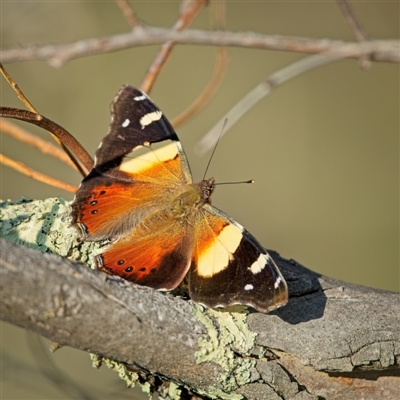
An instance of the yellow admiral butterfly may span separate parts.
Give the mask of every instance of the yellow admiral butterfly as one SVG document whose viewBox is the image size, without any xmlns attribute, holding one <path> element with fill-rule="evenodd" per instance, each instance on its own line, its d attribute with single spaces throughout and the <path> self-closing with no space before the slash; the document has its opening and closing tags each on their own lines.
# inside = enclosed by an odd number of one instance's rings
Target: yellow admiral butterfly
<svg viewBox="0 0 400 400">
<path fill-rule="evenodd" d="M 111 122 L 109 131 L 97 149 L 94 167 L 82 182 L 72 204 L 72 221 L 80 230 L 84 239 L 90 241 L 110 240 L 111 244 L 96 258 L 100 269 L 139 284 L 160 290 L 171 290 L 177 287 L 186 275 L 191 299 L 209 307 L 223 307 L 239 304 L 248 305 L 265 313 L 287 303 L 288 297 L 287 285 L 278 268 L 270 256 L 251 234 L 227 215 L 211 205 L 210 197 L 214 189 L 214 178 L 193 183 L 188 161 L 175 131 L 163 114 L 143 92 L 127 85 L 122 87 L 111 105 Z"/>
</svg>

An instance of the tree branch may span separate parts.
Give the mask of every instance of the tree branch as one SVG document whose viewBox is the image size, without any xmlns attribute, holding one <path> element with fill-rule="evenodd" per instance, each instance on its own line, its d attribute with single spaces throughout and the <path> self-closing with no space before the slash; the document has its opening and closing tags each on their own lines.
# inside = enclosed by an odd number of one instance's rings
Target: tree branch
<svg viewBox="0 0 400 400">
<path fill-rule="evenodd" d="M 359 58 L 369 54 L 372 61 L 387 62 L 400 62 L 400 40 L 373 40 L 366 42 L 347 42 L 336 40 L 303 38 L 260 34 L 251 32 L 230 32 L 193 30 L 177 31 L 173 29 L 166 29 L 150 27 L 139 27 L 130 32 L 102 38 L 94 38 L 58 45 L 31 46 L 26 48 L 11 49 L 0 52 L 0 57 L 3 63 L 9 63 L 33 60 L 45 60 L 55 67 L 60 67 L 72 59 L 113 52 L 137 46 L 159 44 L 169 41 L 181 44 L 190 44 L 239 47 L 286 51 L 311 54 L 317 54 L 322 53 L 337 57 L 350 58 Z"/>
<path fill-rule="evenodd" d="M 276 254 L 272 253 L 288 283 L 291 297 L 287 306 L 270 314 L 218 311 L 206 309 L 191 302 L 91 270 L 79 263 L 48 253 L 55 252 L 84 261 L 93 251 L 93 245 L 79 242 L 75 230 L 69 224 L 68 203 L 61 199 L 48 199 L 43 202 L 22 200 L 15 203 L 4 202 L 0 205 L 1 219 L 1 235 L 8 240 L 27 245 L 19 247 L 2 239 L 0 248 L 1 296 L 1 318 L 17 325 L 34 331 L 58 343 L 71 346 L 122 362 L 126 377 L 133 383 L 142 373 L 153 374 L 171 382 L 170 387 L 184 386 L 188 390 L 215 398 L 222 398 L 287 399 L 316 399 L 320 396 L 332 399 L 382 399 L 396 399 L 400 390 L 400 327 L 399 294 L 350 284 L 324 277 Z M 27 247 L 40 248 L 43 253 Z"/>
<path fill-rule="evenodd" d="M 195 146 L 195 150 L 198 154 L 203 155 L 215 147 L 218 140 L 227 134 L 230 130 L 239 120 L 265 97 L 269 95 L 272 91 L 289 80 L 311 70 L 339 60 L 341 58 L 319 55 L 305 57 L 274 72 L 264 81 L 260 83 L 242 98 L 215 123 L 209 130 L 199 141 Z M 221 133 L 221 126 L 225 127 Z"/>
</svg>

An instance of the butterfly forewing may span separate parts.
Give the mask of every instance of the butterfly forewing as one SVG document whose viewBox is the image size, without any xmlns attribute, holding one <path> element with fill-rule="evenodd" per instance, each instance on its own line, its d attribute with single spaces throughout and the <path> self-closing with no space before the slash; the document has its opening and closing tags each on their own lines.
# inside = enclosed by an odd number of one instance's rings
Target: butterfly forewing
<svg viewBox="0 0 400 400">
<path fill-rule="evenodd" d="M 148 97 L 139 90 L 130 86 L 122 86 L 111 106 L 111 122 L 108 134 L 103 139 L 96 152 L 94 167 L 83 181 L 72 204 L 72 221 L 81 228 L 87 240 L 115 239 L 129 234 L 144 217 L 159 209 L 166 195 L 177 190 L 183 185 L 191 182 L 191 176 L 187 159 L 176 134 L 168 121 Z"/>
<path fill-rule="evenodd" d="M 141 91 L 125 84 L 119 91 L 111 105 L 111 122 L 108 133 L 103 139 L 96 152 L 95 169 L 104 173 L 120 173 L 123 158 L 133 151 L 157 143 L 163 145 L 157 148 L 159 160 L 163 162 L 176 158 L 179 164 L 179 173 L 183 182 L 187 183 L 191 182 L 191 174 L 187 160 L 178 138 L 170 123 L 154 103 Z M 136 165 L 130 161 L 130 167 L 126 167 L 127 171 L 131 170 L 140 174 L 143 164 Z M 156 154 L 152 161 L 158 159 Z"/>
</svg>

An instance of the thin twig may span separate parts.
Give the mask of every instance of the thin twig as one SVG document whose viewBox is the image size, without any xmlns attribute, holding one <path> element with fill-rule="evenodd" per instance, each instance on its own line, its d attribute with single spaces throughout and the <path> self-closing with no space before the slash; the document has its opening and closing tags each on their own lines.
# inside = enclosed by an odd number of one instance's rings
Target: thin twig
<svg viewBox="0 0 400 400">
<path fill-rule="evenodd" d="M 59 67 L 73 59 L 99 54 L 104 54 L 138 46 L 157 44 L 172 41 L 182 44 L 213 45 L 263 49 L 285 51 L 297 53 L 317 54 L 324 53 L 334 56 L 358 59 L 367 54 L 371 54 L 371 61 L 400 63 L 400 40 L 374 40 L 359 43 L 322 39 L 313 39 L 297 37 L 267 35 L 255 33 L 241 32 L 189 30 L 179 31 L 168 29 L 146 27 L 135 31 L 102 38 L 94 38 L 63 44 L 55 45 L 33 46 L 25 48 L 15 48 L 0 52 L 0 58 L 6 63 L 34 60 L 44 60 L 55 67 Z"/>
<path fill-rule="evenodd" d="M 171 121 L 172 125 L 176 128 L 192 117 L 208 104 L 211 99 L 216 93 L 222 81 L 228 66 L 229 57 L 227 47 L 218 47 L 213 71 L 210 81 L 203 90 L 192 103 L 180 114 Z M 224 0 L 217 2 L 212 2 L 210 15 L 211 17 L 211 24 L 214 29 L 225 29 L 226 4 Z"/>
<path fill-rule="evenodd" d="M 125 0 L 116 0 L 117 4 L 124 16 L 127 21 L 132 28 L 140 28 L 142 24 L 141 23 L 137 17 L 131 5 Z"/>
<path fill-rule="evenodd" d="M 364 41 L 369 40 L 369 38 L 362 26 L 358 20 L 353 10 L 347 0 L 337 0 L 339 8 L 342 13 L 344 18 L 348 24 L 355 37 L 357 41 Z"/>
<path fill-rule="evenodd" d="M 36 180 L 57 188 L 63 189 L 70 192 L 75 193 L 78 188 L 75 186 L 64 182 L 37 171 L 27 166 L 21 162 L 15 161 L 4 155 L 0 153 L 0 163 L 13 169 L 23 174 Z"/>
<path fill-rule="evenodd" d="M 41 117 L 37 110 L 34 107 L 23 93 L 21 90 L 9 74 L 2 64 L 1 62 L 0 65 L 0 71 L 3 76 L 11 87 L 14 90 L 18 97 L 29 110 L 34 113 L 37 114 L 37 118 L 39 121 Z"/>
<path fill-rule="evenodd" d="M 42 153 L 47 154 L 56 158 L 68 165 L 77 170 L 76 166 L 69 157 L 63 150 L 49 142 L 43 139 L 38 136 L 34 135 L 20 127 L 2 118 L 0 121 L 0 129 L 3 133 L 7 134 L 12 137 L 19 141 L 29 145 L 41 151 Z"/>
<path fill-rule="evenodd" d="M 1 111 L 0 116 L 10 117 L 17 119 L 21 119 L 40 126 L 48 131 L 74 164 L 84 177 L 87 173 L 84 167 L 90 164 L 91 157 L 87 158 L 88 154 L 82 147 L 78 141 L 76 141 L 74 137 L 70 142 L 76 147 L 66 147 L 69 145 L 61 139 L 64 137 L 73 137 L 64 128 L 40 115 L 17 85 L 2 64 L 0 62 L 0 71 L 1 73 L 20 99 L 27 107 L 30 111 L 26 112 L 23 110 L 8 108 L 11 113 L 10 115 L 3 115 L 3 111 L 7 109 L 7 108 L 1 107 Z M 79 164 L 70 150 L 75 151 L 75 155 L 79 158 L 80 156 L 84 157 L 80 161 L 83 167 Z M 29 119 L 18 118 L 18 114 L 25 116 L 29 115 Z"/>
<path fill-rule="evenodd" d="M 358 42 L 368 41 L 369 37 L 364 30 L 352 8 L 347 0 L 337 0 L 337 3 L 341 12 L 342 12 L 344 18 L 348 24 L 355 37 Z M 364 69 L 370 68 L 371 62 L 368 54 L 360 58 L 359 63 L 360 67 Z"/>
<path fill-rule="evenodd" d="M 149 94 L 154 83 L 168 59 L 175 44 L 173 41 L 169 41 L 164 43 L 150 66 L 147 71 L 141 83 L 140 88 L 145 92 Z M 179 18 L 172 28 L 177 31 L 181 31 L 190 26 L 193 21 L 206 4 L 208 0 L 184 0 L 181 6 Z"/>
<path fill-rule="evenodd" d="M 37 114 L 24 110 L 8 107 L 0 107 L 0 116 L 2 117 L 16 119 L 31 123 L 39 126 L 56 136 L 69 149 L 74 153 L 68 152 L 68 154 L 82 175 L 86 176 L 93 167 L 93 161 L 91 157 L 79 142 L 67 131 L 62 127 L 44 116 L 41 116 L 41 120 L 37 120 Z"/>
<path fill-rule="evenodd" d="M 210 100 L 214 96 L 220 85 L 223 77 L 226 71 L 229 59 L 227 50 L 225 47 L 217 48 L 217 53 L 216 60 L 214 68 L 213 73 L 210 80 L 206 86 L 200 94 L 191 105 L 180 114 L 171 121 L 172 125 L 176 128 L 181 125 L 201 110 Z"/>
<path fill-rule="evenodd" d="M 215 145 L 221 134 L 221 128 L 226 118 L 229 120 L 221 136 L 225 135 L 245 114 L 272 91 L 272 89 L 305 72 L 323 65 L 331 63 L 340 59 L 321 55 L 313 55 L 305 58 L 281 69 L 273 73 L 267 80 L 260 83 L 229 110 L 202 138 L 196 145 L 195 149 L 199 154 L 203 154 L 215 147 Z"/>
</svg>

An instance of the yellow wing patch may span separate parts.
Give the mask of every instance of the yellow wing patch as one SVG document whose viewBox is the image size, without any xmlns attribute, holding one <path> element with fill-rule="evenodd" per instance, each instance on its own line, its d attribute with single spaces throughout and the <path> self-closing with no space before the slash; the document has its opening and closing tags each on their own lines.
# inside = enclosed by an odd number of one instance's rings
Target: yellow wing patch
<svg viewBox="0 0 400 400">
<path fill-rule="evenodd" d="M 164 146 L 153 150 L 149 146 L 147 152 L 127 161 L 125 161 L 121 164 L 120 169 L 125 172 L 132 174 L 143 174 L 149 169 L 154 167 L 154 165 L 172 160 L 178 155 L 178 149 L 175 143 L 172 142 Z M 141 148 L 143 149 L 143 145 Z"/>
<path fill-rule="evenodd" d="M 237 227 L 232 224 L 228 223 L 217 217 L 213 217 L 214 221 L 210 221 L 210 218 L 207 218 L 208 222 L 212 222 L 205 229 L 204 222 L 200 239 L 201 243 L 198 244 L 197 273 L 202 277 L 209 278 L 227 268 L 233 254 L 238 247 L 242 239 L 242 233 Z"/>
</svg>

